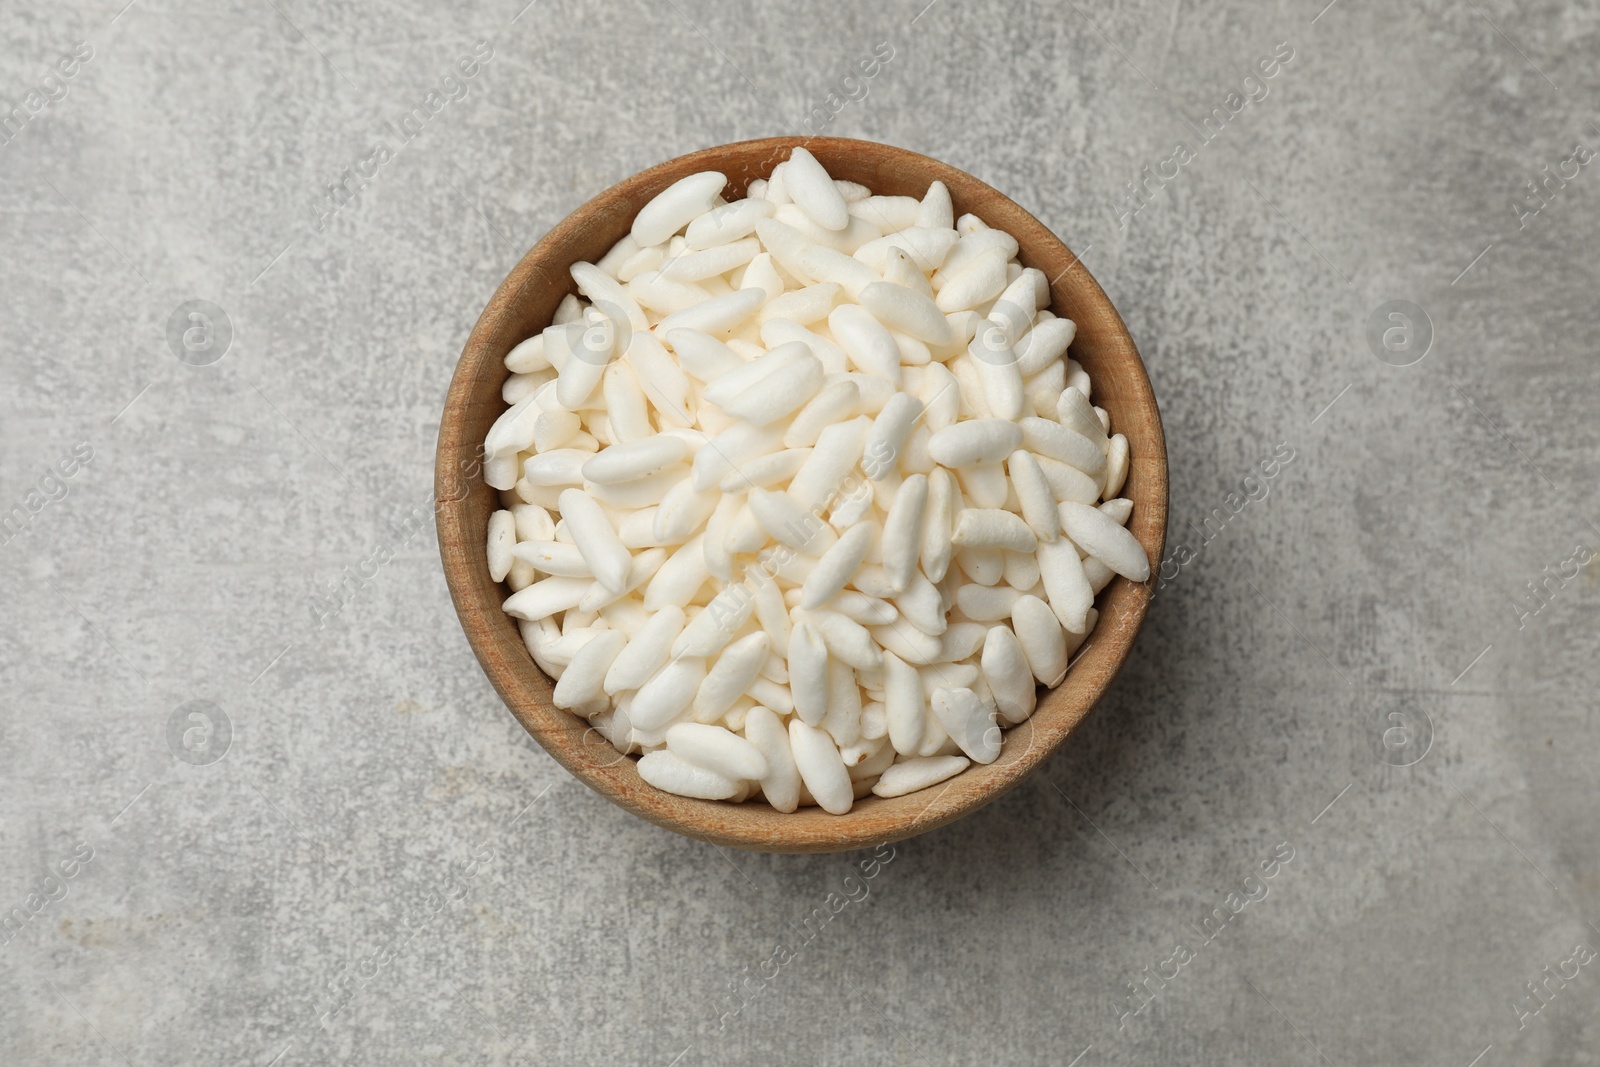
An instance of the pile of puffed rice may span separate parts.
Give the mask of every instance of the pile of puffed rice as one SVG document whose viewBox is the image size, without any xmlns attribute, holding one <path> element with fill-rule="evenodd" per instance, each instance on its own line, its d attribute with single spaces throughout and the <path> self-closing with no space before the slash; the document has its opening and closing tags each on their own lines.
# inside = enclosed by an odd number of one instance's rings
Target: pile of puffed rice
<svg viewBox="0 0 1600 1067">
<path fill-rule="evenodd" d="M 935 181 L 920 201 L 832 179 L 811 152 L 799 149 L 730 204 L 723 173 L 695 173 L 659 193 L 600 262 L 570 268 L 580 296 L 566 296 L 549 327 L 507 354 L 506 410 L 485 436 L 485 475 L 505 504 L 488 521 L 487 563 L 537 665 L 555 680 L 554 704 L 583 716 L 656 787 L 681 796 L 740 801 L 759 795 L 780 812 L 812 804 L 839 815 L 868 792 L 890 798 L 926 788 L 1000 754 L 1002 725 L 1023 723 L 1035 710 L 1036 683 L 1055 687 L 1098 618 L 1093 598 L 1116 575 L 1147 581 L 1148 557 L 1125 527 L 1133 505 L 1120 495 L 1129 464 L 1128 442 L 1091 401 L 1090 377 L 1066 354 L 1076 327 L 1051 313 L 1048 279 L 1017 261 L 1018 241 L 969 214 L 955 219 L 948 189 Z"/>
</svg>

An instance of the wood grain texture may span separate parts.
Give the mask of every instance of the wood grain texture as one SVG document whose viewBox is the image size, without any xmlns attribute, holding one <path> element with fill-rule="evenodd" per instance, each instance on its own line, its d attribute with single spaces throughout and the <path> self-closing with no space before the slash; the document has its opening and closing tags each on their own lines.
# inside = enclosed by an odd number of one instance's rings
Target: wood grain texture
<svg viewBox="0 0 1600 1067">
<path fill-rule="evenodd" d="M 504 356 L 515 344 L 545 328 L 564 294 L 576 291 L 567 269 L 573 262 L 597 260 L 628 231 L 635 213 L 663 188 L 691 173 L 718 169 L 730 179 L 725 198 L 740 198 L 750 180 L 766 177 L 796 144 L 804 144 L 835 177 L 861 183 L 879 194 L 921 196 L 935 178 L 948 186 L 958 216 L 969 212 L 1017 237 L 1020 261 L 1051 278 L 1052 311 L 1078 324 L 1071 354 L 1093 379 L 1094 398 L 1130 442 L 1131 465 L 1123 492 L 1135 505 L 1128 527 L 1146 550 L 1155 575 L 1163 555 L 1168 503 L 1166 448 L 1157 405 L 1139 353 L 1115 308 L 1069 248 L 1020 206 L 978 179 L 928 157 L 887 145 L 846 139 L 785 137 L 756 140 L 703 150 L 663 163 L 621 182 L 573 212 L 527 253 L 496 291 L 468 339 L 450 386 L 441 422 L 435 477 L 437 527 L 444 570 L 461 624 L 487 676 L 519 722 L 563 766 L 598 793 L 653 823 L 719 845 L 771 852 L 826 852 L 860 848 L 929 831 L 975 810 L 1013 788 L 1060 746 L 1092 708 L 1128 656 L 1151 599 L 1155 578 L 1141 585 L 1116 577 L 1096 600 L 1101 619 L 1061 685 L 1043 694 L 1030 721 L 1006 731 L 1000 757 L 928 790 L 893 799 L 868 796 L 843 817 L 810 808 L 783 815 L 758 802 L 739 804 L 683 798 L 659 791 L 639 778 L 633 758 L 621 756 L 582 719 L 551 704 L 552 681 L 533 663 L 514 621 L 500 609 L 508 588 L 489 579 L 486 560 L 486 524 L 499 496 L 483 481 L 478 463 L 485 433 L 503 409 Z"/>
</svg>

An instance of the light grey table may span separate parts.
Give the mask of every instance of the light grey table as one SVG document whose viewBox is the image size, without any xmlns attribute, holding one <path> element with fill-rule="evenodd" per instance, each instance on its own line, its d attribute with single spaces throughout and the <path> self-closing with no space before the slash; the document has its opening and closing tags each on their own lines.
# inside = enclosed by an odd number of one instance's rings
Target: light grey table
<svg viewBox="0 0 1600 1067">
<path fill-rule="evenodd" d="M 1600 1022 L 1600 876 L 1595 779 L 1600 445 L 1597 186 L 1600 14 L 1594 3 L 1153 3 L 718 6 L 695 0 L 599 7 L 545 0 L 363 6 L 314 0 L 22 2 L 0 17 L 4 248 L 1 520 L 0 1060 L 8 1064 L 1081 1063 L 1505 1065 L 1596 1062 Z M 1100 708 L 1039 776 L 978 816 L 880 854 L 800 858 L 726 853 L 642 824 L 574 783 L 510 719 L 475 664 L 449 607 L 429 520 L 432 449 L 443 391 L 465 336 L 494 286 L 542 231 L 598 190 L 652 163 L 704 145 L 807 129 L 897 143 L 941 158 L 1004 189 L 1069 241 L 1122 310 L 1150 366 L 1171 443 L 1173 558 L 1134 655 Z M 846 80 L 875 51 L 892 53 L 869 81 Z"/>
</svg>

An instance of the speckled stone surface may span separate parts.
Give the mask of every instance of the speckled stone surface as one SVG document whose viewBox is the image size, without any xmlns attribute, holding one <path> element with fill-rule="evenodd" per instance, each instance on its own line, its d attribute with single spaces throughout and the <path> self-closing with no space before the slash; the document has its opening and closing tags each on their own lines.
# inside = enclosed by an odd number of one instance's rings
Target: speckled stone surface
<svg viewBox="0 0 1600 1067">
<path fill-rule="evenodd" d="M 0 15 L 0 217 L 4 242 L 0 359 L 0 1060 L 8 1064 L 1238 1064 L 1592 1064 L 1600 1061 L 1600 806 L 1595 787 L 1599 577 L 1599 282 L 1600 10 L 1594 3 L 1162 3 L 790 5 L 494 3 L 365 5 L 329 0 L 22 2 Z M 1006 191 L 1068 240 L 1120 307 L 1149 364 L 1171 443 L 1173 557 L 1134 656 L 1089 722 L 1035 780 L 970 819 L 878 854 L 790 857 L 727 853 L 643 824 L 572 782 L 514 723 L 480 673 L 451 612 L 429 521 L 432 449 L 448 374 L 485 299 L 528 245 L 586 197 L 649 164 L 705 145 L 806 129 L 895 143 L 947 160 Z M 881 43 L 894 53 L 868 83 L 846 79 Z M 326 194 L 347 167 L 370 175 L 342 205 Z"/>
</svg>

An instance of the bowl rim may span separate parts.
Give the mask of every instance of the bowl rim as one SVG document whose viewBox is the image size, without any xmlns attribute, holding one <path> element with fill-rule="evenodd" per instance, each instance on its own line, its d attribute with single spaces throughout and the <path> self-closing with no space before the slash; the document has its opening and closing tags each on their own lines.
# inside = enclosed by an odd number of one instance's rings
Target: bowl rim
<svg viewBox="0 0 1600 1067">
<path fill-rule="evenodd" d="M 930 831 L 976 810 L 1018 785 L 1056 751 L 1099 700 L 1130 653 L 1155 591 L 1165 541 L 1168 498 L 1167 456 L 1159 408 L 1136 345 L 1109 298 L 1067 245 L 1021 206 L 972 175 L 920 153 L 876 142 L 840 138 L 787 136 L 755 139 L 702 149 L 655 165 L 607 188 L 557 223 L 513 267 L 481 313 L 456 364 L 441 417 L 435 463 L 435 515 L 441 558 L 453 604 L 473 652 L 500 697 L 529 734 L 577 779 L 621 807 L 657 825 L 718 845 L 769 852 L 831 852 L 868 847 Z M 533 661 L 514 620 L 500 609 L 508 589 L 487 576 L 485 526 L 500 498 L 482 478 L 483 395 L 493 389 L 489 409 L 498 416 L 505 353 L 523 337 L 505 340 L 531 286 L 552 309 L 562 293 L 574 291 L 564 250 L 600 229 L 624 234 L 638 208 L 675 180 L 701 170 L 721 170 L 738 196 L 751 179 L 764 176 L 796 146 L 805 146 L 837 176 L 905 172 L 945 182 L 959 214 L 983 201 L 977 217 L 1017 238 L 1028 265 L 1065 265 L 1051 283 L 1051 308 L 1069 305 L 1078 327 L 1071 358 L 1088 335 L 1094 338 L 1093 364 L 1106 364 L 1117 381 L 1117 407 L 1133 406 L 1112 420 L 1133 446 L 1125 494 L 1136 504 L 1128 526 L 1150 557 L 1152 577 L 1142 584 L 1117 576 L 1095 599 L 1101 618 L 1059 687 L 1041 692 L 1039 706 L 1028 722 L 1006 729 L 1000 758 L 988 765 L 975 764 L 938 786 L 899 798 L 865 797 L 842 817 L 807 808 L 785 815 L 765 805 L 682 798 L 654 788 L 583 719 L 550 703 L 552 683 Z M 1093 374 L 1098 395 L 1108 374 Z"/>
</svg>

